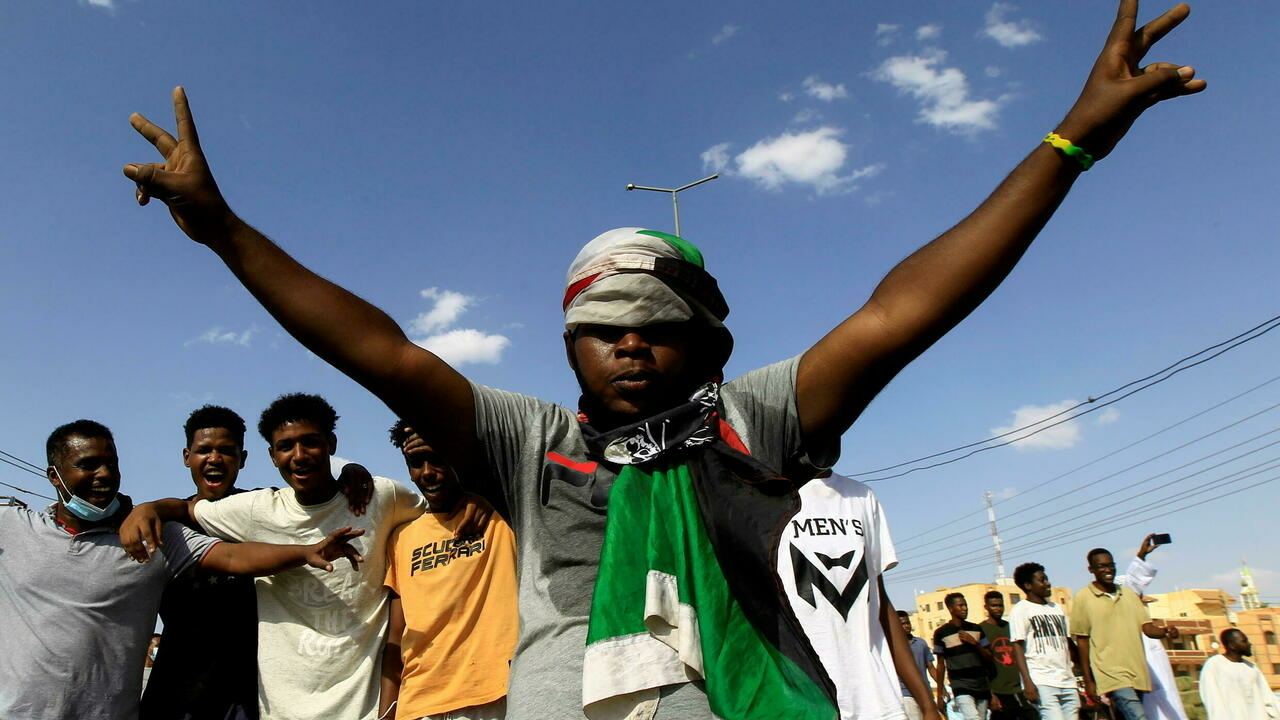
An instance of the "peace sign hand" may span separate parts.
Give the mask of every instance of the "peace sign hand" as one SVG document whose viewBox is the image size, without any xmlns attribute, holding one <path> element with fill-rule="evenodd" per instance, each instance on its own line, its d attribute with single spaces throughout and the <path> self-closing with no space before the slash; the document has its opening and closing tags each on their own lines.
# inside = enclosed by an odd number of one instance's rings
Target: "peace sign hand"
<svg viewBox="0 0 1280 720">
<path fill-rule="evenodd" d="M 201 149 L 197 132 L 184 89 L 179 86 L 172 92 L 178 139 L 136 112 L 130 118 L 131 125 L 158 150 L 164 159 L 164 163 L 129 164 L 124 166 L 124 175 L 137 183 L 136 196 L 139 205 L 146 205 L 153 196 L 167 205 L 176 223 L 194 241 L 207 243 L 219 227 L 224 228 L 233 216 L 218 188 Z"/>
<path fill-rule="evenodd" d="M 1077 101 L 1059 127 L 1058 132 L 1099 159 L 1108 155 L 1142 112 L 1161 101 L 1175 97 L 1197 93 L 1205 89 L 1206 81 L 1195 78 L 1195 68 L 1166 62 L 1156 62 L 1139 68 L 1139 63 L 1157 42 L 1186 19 L 1190 12 L 1190 7 L 1183 2 L 1140 28 L 1135 29 L 1139 0 L 1121 0 L 1116 21 Z"/>
</svg>

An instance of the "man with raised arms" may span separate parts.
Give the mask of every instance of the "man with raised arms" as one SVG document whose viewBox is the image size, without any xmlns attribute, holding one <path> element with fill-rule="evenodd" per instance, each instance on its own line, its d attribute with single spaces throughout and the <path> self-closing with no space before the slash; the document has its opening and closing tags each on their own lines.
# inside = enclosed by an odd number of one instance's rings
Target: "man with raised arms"
<svg viewBox="0 0 1280 720">
<path fill-rule="evenodd" d="M 275 545 L 219 542 L 171 522 L 161 528 L 162 548 L 148 564 L 133 563 L 123 551 L 116 530 L 132 505 L 119 491 L 121 480 L 117 451 L 110 429 L 92 420 L 78 420 L 54 429 L 46 444 L 48 478 L 59 500 L 44 513 L 17 507 L 0 507 L 0 614 L 5 626 L 0 636 L 0 716 L 8 720 L 130 720 L 137 718 L 144 662 L 164 587 L 192 568 L 231 574 L 262 575 L 305 565 L 329 573 L 334 560 L 346 556 L 354 567 L 360 556 L 347 542 L 361 533 L 348 527 L 338 528 L 312 545 Z M 337 574 L 355 574 L 344 567 Z"/>
<path fill-rule="evenodd" d="M 137 114 L 131 124 L 163 155 L 163 163 L 125 165 L 140 204 L 159 197 L 187 236 L 213 250 L 291 334 L 386 402 L 456 467 L 478 466 L 481 476 L 495 478 L 519 539 L 521 635 L 512 665 L 508 709 L 512 718 L 591 717 L 723 718 L 835 716 L 834 668 L 823 668 L 778 591 L 775 563 L 780 522 L 799 507 L 794 485 L 837 460 L 839 439 L 886 382 L 980 304 L 1011 270 L 1086 166 L 1107 156 L 1143 111 L 1160 101 L 1204 89 L 1191 68 L 1162 62 L 1139 67 L 1149 48 L 1188 15 L 1184 4 L 1137 28 L 1137 0 L 1123 0 L 1109 38 L 1076 103 L 1054 130 L 970 216 L 894 268 L 860 309 L 800 356 L 720 384 L 733 341 L 722 323 L 729 309 L 695 246 L 680 238 L 630 227 L 607 232 L 586 245 L 570 267 L 563 304 L 566 352 L 583 392 L 578 413 L 533 398 L 478 386 L 410 340 L 387 314 L 311 272 L 231 211 L 209 170 L 183 90 L 174 90 L 177 138 Z M 653 533 L 667 517 L 679 518 L 680 533 Z M 905 642 L 893 661 L 905 667 L 913 662 Z M 735 513 L 760 524 L 725 523 Z M 734 671 L 751 666 L 751 679 Z"/>
</svg>

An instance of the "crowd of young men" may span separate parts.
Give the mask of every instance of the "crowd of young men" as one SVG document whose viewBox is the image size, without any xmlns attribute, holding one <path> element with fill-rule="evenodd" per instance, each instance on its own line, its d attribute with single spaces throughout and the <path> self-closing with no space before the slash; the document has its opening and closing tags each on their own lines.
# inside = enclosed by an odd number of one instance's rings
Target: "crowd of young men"
<svg viewBox="0 0 1280 720">
<path fill-rule="evenodd" d="M 893 376 L 975 309 L 1009 273 L 1084 170 L 1109 154 L 1142 112 L 1163 100 L 1203 90 L 1190 67 L 1161 63 L 1138 66 L 1148 49 L 1187 16 L 1183 5 L 1138 28 L 1136 0 L 1122 0 L 1117 20 L 1078 100 L 1055 129 L 971 215 L 892 269 L 865 304 L 803 354 L 722 383 L 734 339 L 724 324 L 729 308 L 697 247 L 681 238 L 636 227 L 608 231 L 587 244 L 570 265 L 563 302 L 566 353 L 583 393 L 577 410 L 476 384 L 410 340 L 385 313 L 308 270 L 231 212 L 209 170 L 183 89 L 174 90 L 177 138 L 137 114 L 130 122 L 161 154 L 165 162 L 125 166 L 141 204 L 160 198 L 185 234 L 210 248 L 296 339 L 377 395 L 420 436 L 405 443 L 407 464 L 449 465 L 509 516 L 512 534 L 491 525 L 480 542 L 448 538 L 449 523 L 419 515 L 447 515 L 449 472 L 423 470 L 416 478 L 425 499 L 390 481 L 375 477 L 366 513 L 350 510 L 326 464 L 336 445 L 333 410 L 305 397 L 285 397 L 264 414 L 259 429 L 288 488 L 146 503 L 120 528 L 120 538 L 142 566 L 115 566 L 121 572 L 151 572 L 149 603 L 132 607 L 153 613 L 162 586 L 190 565 L 258 541 L 315 540 L 337 523 L 356 528 L 317 546 L 365 560 L 359 574 L 295 568 L 255 582 L 259 711 L 264 718 L 373 717 L 397 704 L 397 717 L 446 713 L 434 691 L 411 687 L 413 678 L 437 685 L 441 666 L 481 718 L 504 712 L 488 683 L 467 684 L 450 658 L 410 658 L 434 646 L 418 634 L 440 621 L 435 580 L 517 598 L 520 627 L 505 689 L 509 718 L 882 718 L 904 718 L 900 679 L 926 719 L 941 717 L 879 576 L 897 561 L 874 495 L 855 482 L 821 476 L 838 458 L 840 437 Z M 980 690 L 975 666 L 993 655 L 987 634 L 960 614 L 935 651 L 964 707 L 1004 704 Z M 505 627 L 478 661 L 489 662 L 505 654 L 511 630 Z M 394 648 L 380 661 L 388 626 L 404 660 L 397 689 Z M 455 607 L 468 618 L 486 616 L 468 597 Z M 90 487 L 84 499 L 105 504 L 111 493 Z M 259 573 L 280 568 L 235 563 L 232 569 Z M 221 461 L 223 481 L 243 444 Z M 184 522 L 232 543 L 201 539 Z M 499 578 L 513 562 L 517 584 Z M 303 551 L 278 551 L 295 565 Z M 452 566 L 475 559 L 484 563 L 463 571 Z"/>
</svg>

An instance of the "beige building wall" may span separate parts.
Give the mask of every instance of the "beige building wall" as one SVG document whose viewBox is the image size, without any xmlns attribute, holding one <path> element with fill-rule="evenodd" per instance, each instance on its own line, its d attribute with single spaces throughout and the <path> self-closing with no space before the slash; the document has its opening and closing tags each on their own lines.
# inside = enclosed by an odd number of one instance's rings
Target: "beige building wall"
<svg viewBox="0 0 1280 720">
<path fill-rule="evenodd" d="M 972 583 L 952 588 L 939 588 L 933 592 L 916 595 L 916 611 L 912 617 L 915 634 L 931 642 L 934 630 L 951 620 L 951 616 L 944 603 L 945 596 L 953 592 L 961 592 L 965 597 L 969 610 L 968 621 L 976 624 L 982 622 L 986 617 L 984 606 L 984 595 L 991 590 L 999 591 L 1005 598 L 1005 618 L 1009 616 L 1014 605 L 1025 598 L 1025 592 L 1013 584 L 996 584 Z M 1061 605 L 1069 612 L 1069 603 L 1072 592 L 1069 588 L 1055 587 L 1051 593 L 1051 600 Z"/>
</svg>

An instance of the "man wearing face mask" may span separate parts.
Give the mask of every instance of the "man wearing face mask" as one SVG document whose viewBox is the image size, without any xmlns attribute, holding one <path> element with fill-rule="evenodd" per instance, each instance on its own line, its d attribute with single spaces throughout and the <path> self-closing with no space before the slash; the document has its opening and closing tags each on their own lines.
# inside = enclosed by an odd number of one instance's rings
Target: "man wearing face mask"
<svg viewBox="0 0 1280 720">
<path fill-rule="evenodd" d="M 79 420 L 56 428 L 47 440 L 48 476 L 60 499 L 43 513 L 16 507 L 0 508 L 0 616 L 6 620 L 0 643 L 0 716 L 8 720 L 131 720 L 137 717 L 144 662 L 162 592 L 166 584 L 194 566 L 225 573 L 263 575 L 306 564 L 331 571 L 334 560 L 345 556 L 354 564 L 361 559 L 347 541 L 359 534 L 343 527 L 314 545 L 225 544 L 170 522 L 162 528 L 164 544 L 152 563 L 136 564 L 123 552 L 115 529 L 133 504 L 120 493 L 119 460 L 110 430 L 92 420 Z"/>
</svg>

